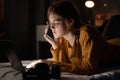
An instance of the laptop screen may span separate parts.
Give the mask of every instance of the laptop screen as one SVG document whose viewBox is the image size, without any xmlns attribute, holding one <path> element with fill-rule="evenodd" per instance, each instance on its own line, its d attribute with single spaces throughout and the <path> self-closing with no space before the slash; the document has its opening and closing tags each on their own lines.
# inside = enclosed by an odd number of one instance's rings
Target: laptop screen
<svg viewBox="0 0 120 80">
<path fill-rule="evenodd" d="M 12 42 L 9 40 L 0 40 L 0 62 L 9 62 L 9 61 L 6 55 L 7 55 L 7 53 L 11 50 L 13 46 L 12 47 Z"/>
<path fill-rule="evenodd" d="M 0 62 L 10 62 L 13 68 L 17 69 L 19 71 L 25 71 L 25 70 L 20 60 L 19 60 L 15 51 L 14 48 L 12 41 L 8 40 L 0 40 Z"/>
</svg>

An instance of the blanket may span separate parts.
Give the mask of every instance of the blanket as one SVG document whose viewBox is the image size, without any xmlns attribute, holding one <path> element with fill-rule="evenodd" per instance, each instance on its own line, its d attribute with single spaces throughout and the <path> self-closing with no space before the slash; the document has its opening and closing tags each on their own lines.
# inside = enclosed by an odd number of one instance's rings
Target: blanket
<svg viewBox="0 0 120 80">
<path fill-rule="evenodd" d="M 120 66 L 116 67 L 114 67 L 107 69 L 106 69 L 97 74 L 91 75 L 79 75 L 71 73 L 65 72 L 61 72 L 61 80 L 120 80 Z M 23 80 L 22 75 L 23 74 L 13 68 L 9 63 L 5 64 L 7 63 L 0 63 L 0 80 Z"/>
<path fill-rule="evenodd" d="M 21 73 L 13 68 L 14 67 L 10 67 L 12 66 L 10 65 L 7 63 L 8 64 L 0 63 L 0 80 L 23 80 L 22 75 L 22 73 Z"/>
</svg>

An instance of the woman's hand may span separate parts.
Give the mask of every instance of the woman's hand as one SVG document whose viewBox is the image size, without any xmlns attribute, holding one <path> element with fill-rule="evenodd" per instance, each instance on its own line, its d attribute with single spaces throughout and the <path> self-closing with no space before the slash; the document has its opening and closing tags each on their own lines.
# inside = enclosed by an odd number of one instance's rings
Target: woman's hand
<svg viewBox="0 0 120 80">
<path fill-rule="evenodd" d="M 26 67 L 27 69 L 34 68 L 37 63 L 42 63 L 42 60 L 34 60 L 34 61 L 27 65 Z"/>
<path fill-rule="evenodd" d="M 58 39 L 53 39 L 48 35 L 44 35 L 44 38 L 52 45 L 53 49 L 56 49 L 58 46 Z"/>
<path fill-rule="evenodd" d="M 44 37 L 46 40 L 47 41 L 52 45 L 53 49 L 56 49 L 58 46 L 58 39 L 54 38 L 54 39 L 47 34 L 49 27 L 47 26 L 46 25 Z"/>
<path fill-rule="evenodd" d="M 46 60 L 38 59 L 40 60 L 35 60 L 31 62 L 31 63 L 26 66 L 27 69 L 34 68 L 36 64 L 40 63 L 44 63 L 48 64 L 49 60 L 45 59 Z"/>
</svg>

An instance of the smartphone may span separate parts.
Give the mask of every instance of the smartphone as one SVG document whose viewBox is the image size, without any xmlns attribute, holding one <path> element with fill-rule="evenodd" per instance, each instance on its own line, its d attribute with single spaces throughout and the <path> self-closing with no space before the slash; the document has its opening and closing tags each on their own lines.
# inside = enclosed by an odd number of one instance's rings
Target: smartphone
<svg viewBox="0 0 120 80">
<path fill-rule="evenodd" d="M 52 38 L 53 40 L 54 37 L 52 33 L 52 31 L 49 26 L 45 31 L 45 35 L 46 34 Z"/>
</svg>

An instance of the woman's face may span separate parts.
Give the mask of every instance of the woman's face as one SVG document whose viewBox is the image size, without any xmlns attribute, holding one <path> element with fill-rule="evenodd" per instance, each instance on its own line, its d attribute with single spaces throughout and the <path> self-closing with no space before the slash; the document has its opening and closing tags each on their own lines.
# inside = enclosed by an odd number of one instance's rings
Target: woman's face
<svg viewBox="0 0 120 80">
<path fill-rule="evenodd" d="M 49 21 L 50 29 L 51 29 L 53 34 L 55 38 L 58 38 L 63 36 L 68 32 L 65 21 L 63 18 L 55 14 L 52 14 L 52 12 L 49 16 Z"/>
</svg>

